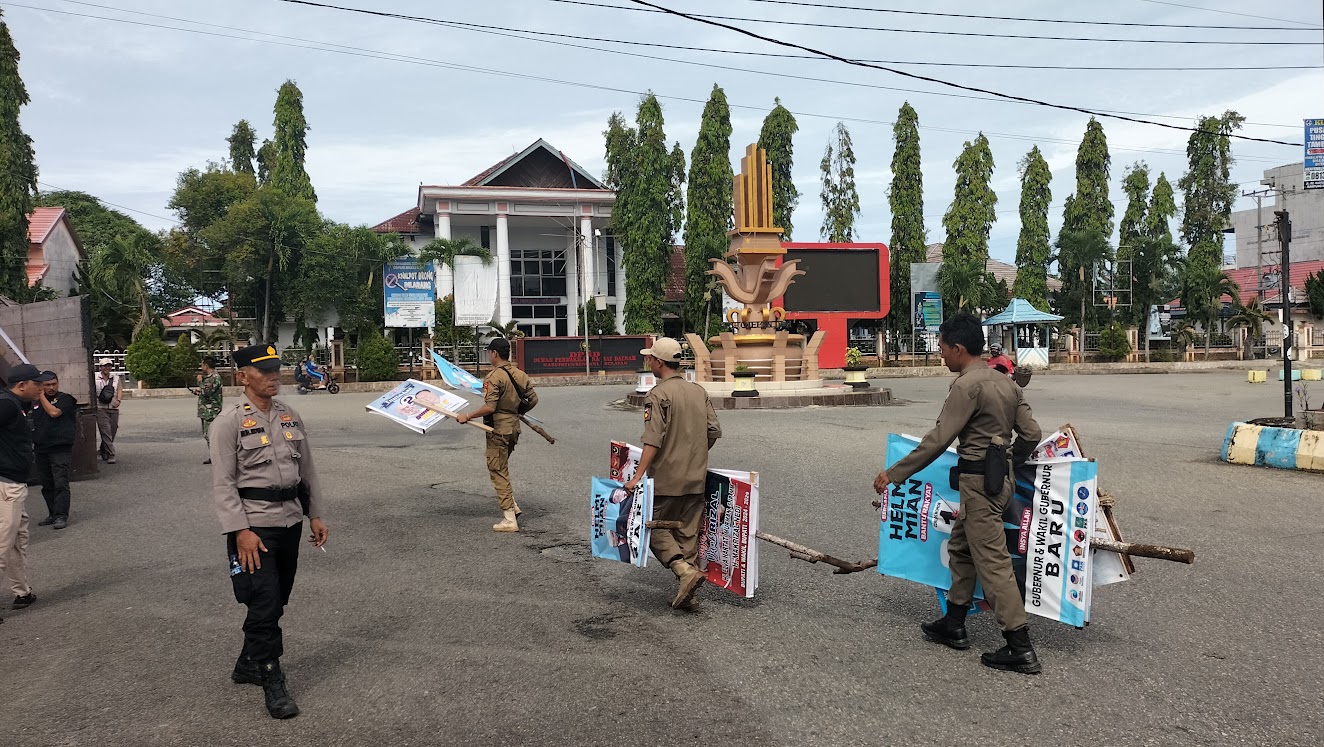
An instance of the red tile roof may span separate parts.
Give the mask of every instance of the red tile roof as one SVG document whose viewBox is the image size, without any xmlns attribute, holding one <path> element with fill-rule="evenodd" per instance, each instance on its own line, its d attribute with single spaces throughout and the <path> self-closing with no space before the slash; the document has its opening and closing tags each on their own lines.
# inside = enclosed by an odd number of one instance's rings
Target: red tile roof
<svg viewBox="0 0 1324 747">
<path fill-rule="evenodd" d="M 421 233 L 418 221 L 420 214 L 417 207 L 412 207 L 407 210 L 375 226 L 371 230 L 382 233 L 417 234 Z"/>
<path fill-rule="evenodd" d="M 1324 270 L 1324 261 L 1306 261 L 1291 263 L 1291 287 L 1300 292 L 1293 297 L 1293 304 L 1300 303 L 1304 296 L 1304 289 L 1307 276 Z M 1243 306 L 1256 296 L 1256 267 L 1227 270 L 1226 275 L 1239 285 L 1240 291 L 1240 302 Z M 1280 288 L 1265 288 L 1264 294 L 1266 303 L 1279 300 Z M 1264 270 L 1266 274 L 1272 271 L 1278 271 L 1278 266 L 1265 266 Z"/>
<path fill-rule="evenodd" d="M 664 300 L 668 302 L 680 302 L 686 299 L 686 277 L 684 245 L 676 245 L 672 247 L 671 266 L 671 272 L 664 290 Z"/>
<path fill-rule="evenodd" d="M 28 239 L 30 243 L 41 244 L 45 242 L 54 228 L 65 215 L 65 209 L 61 207 L 36 207 L 29 215 Z"/>
<path fill-rule="evenodd" d="M 33 286 L 38 282 L 43 280 L 49 268 L 47 265 L 34 265 L 29 263 L 26 269 L 27 275 L 27 279 L 29 287 Z"/>
</svg>

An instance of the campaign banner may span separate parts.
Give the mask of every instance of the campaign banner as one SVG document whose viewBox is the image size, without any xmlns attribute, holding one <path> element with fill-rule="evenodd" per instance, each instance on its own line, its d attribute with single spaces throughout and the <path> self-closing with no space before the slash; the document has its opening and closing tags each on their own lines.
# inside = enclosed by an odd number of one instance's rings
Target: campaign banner
<svg viewBox="0 0 1324 747">
<path fill-rule="evenodd" d="M 1058 431 L 1042 442 L 1036 451 L 1041 461 L 1025 463 L 1016 469 L 1013 495 L 1008 498 L 1003 514 L 1003 525 L 1016 582 L 1029 612 L 1079 626 L 1088 621 L 1094 555 L 1087 540 L 1096 532 L 1097 498 L 1097 465 L 1078 457 L 1079 447 L 1070 431 Z M 904 484 L 892 485 L 881 517 L 878 573 L 933 586 L 942 594 L 951 587 L 948 545 L 960 507 L 959 490 L 951 487 L 951 474 L 957 463 L 957 453 L 949 449 Z M 1068 521 L 1051 521 L 1043 527 L 1045 541 L 1041 546 L 1038 519 L 1044 515 L 1055 516 L 1062 496 L 1083 491 L 1088 495 L 1071 503 L 1073 509 L 1085 503 L 1084 526 L 1074 516 Z M 887 461 L 889 468 L 916 447 L 920 440 L 910 436 L 889 434 Z M 1126 579 L 1118 557 L 1116 565 L 1108 567 L 1108 583 Z M 1049 558 L 1064 551 L 1072 555 L 1053 566 Z M 1057 603 L 1045 602 L 1045 593 L 1059 592 Z M 975 584 L 975 600 L 984 598 L 981 584 Z M 1065 570 L 1065 577 L 1050 574 Z M 1050 452 L 1061 456 L 1046 457 Z"/>
<path fill-rule="evenodd" d="M 390 328 L 432 328 L 435 324 L 436 283 L 434 263 L 421 263 L 412 255 L 388 261 L 385 265 L 383 275 L 384 326 Z"/>
<path fill-rule="evenodd" d="M 645 567 L 648 559 L 650 531 L 646 524 L 652 517 L 652 479 L 643 480 L 632 494 L 627 494 L 621 481 L 592 477 L 590 486 L 591 544 L 593 556 L 628 563 L 637 567 Z"/>
<path fill-rule="evenodd" d="M 469 391 L 480 395 L 483 391 L 483 381 L 471 373 L 455 365 L 433 350 L 431 355 L 440 375 L 449 387 L 456 389 Z"/>
<path fill-rule="evenodd" d="M 706 572 L 708 583 L 751 599 L 758 584 L 758 473 L 723 470 L 710 470 L 707 475 L 706 488 L 707 506 L 701 530 L 698 554 L 699 567 Z"/>
<path fill-rule="evenodd" d="M 701 524 L 697 563 L 700 570 L 705 572 L 709 583 L 747 598 L 752 597 L 758 585 L 758 546 L 756 537 L 759 519 L 759 477 L 757 472 L 709 469 L 705 487 L 707 506 Z M 634 475 L 642 454 L 641 448 L 623 442 L 612 441 L 609 477 L 624 484 Z"/>
<path fill-rule="evenodd" d="M 468 408 L 469 402 L 465 398 L 426 383 L 412 379 L 408 379 L 366 406 L 367 411 L 383 416 L 418 433 L 425 433 L 447 417 L 423 405 L 458 414 Z"/>
</svg>

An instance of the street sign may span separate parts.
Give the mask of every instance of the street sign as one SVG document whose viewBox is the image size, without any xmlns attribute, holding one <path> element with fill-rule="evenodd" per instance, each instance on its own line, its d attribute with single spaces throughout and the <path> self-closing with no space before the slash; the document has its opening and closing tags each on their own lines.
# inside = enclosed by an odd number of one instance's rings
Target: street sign
<svg viewBox="0 0 1324 747">
<path fill-rule="evenodd" d="M 1304 135 L 1304 189 L 1324 189 L 1324 119 L 1306 119 Z"/>
</svg>

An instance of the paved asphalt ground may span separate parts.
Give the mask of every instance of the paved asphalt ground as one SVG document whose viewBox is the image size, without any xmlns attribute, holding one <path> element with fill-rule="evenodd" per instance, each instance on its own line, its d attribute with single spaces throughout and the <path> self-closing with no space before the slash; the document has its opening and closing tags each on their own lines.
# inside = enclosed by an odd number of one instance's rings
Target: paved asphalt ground
<svg viewBox="0 0 1324 747">
<path fill-rule="evenodd" d="M 95 480 L 75 484 L 70 529 L 33 528 L 29 573 L 40 602 L 0 625 L 0 745 L 111 745 L 963 745 L 1308 745 L 1324 743 L 1320 475 L 1223 465 L 1216 458 L 1229 421 L 1281 413 L 1281 390 L 1225 373 L 1036 377 L 1027 394 L 1046 429 L 1071 421 L 1101 466 L 1101 483 L 1118 497 L 1118 517 L 1127 538 L 1191 547 L 1199 555 L 1194 567 L 1142 559 L 1133 582 L 1105 588 L 1095 596 L 1094 624 L 1082 632 L 1044 619 L 1032 623 L 1045 674 L 1029 677 L 983 669 L 977 653 L 1002 644 L 990 615 L 971 618 L 974 651 L 957 652 L 922 641 L 917 624 L 937 616 L 933 591 L 869 572 L 842 577 L 763 545 L 759 593 L 750 601 L 705 588 L 698 614 L 673 613 L 666 607 L 675 583 L 661 566 L 638 570 L 588 557 L 586 492 L 589 475 L 606 473 L 609 439 L 639 439 L 641 415 L 610 406 L 626 392 L 620 387 L 547 388 L 538 413 L 561 440 L 553 447 L 526 431 L 512 464 L 525 530 L 514 536 L 489 531 L 498 514 L 483 464 L 481 434 L 452 424 L 421 437 L 364 412 L 367 394 L 292 396 L 309 426 L 329 505 L 327 553 L 305 550 L 294 597 L 286 615 L 286 670 L 303 714 L 283 723 L 266 716 L 259 688 L 229 683 L 244 610 L 233 602 L 192 400 L 126 401 L 118 460 Z M 713 464 L 762 472 L 764 529 L 850 559 L 875 556 L 877 528 L 870 487 L 889 431 L 921 433 L 935 417 L 947 384 L 943 379 L 890 380 L 898 406 L 725 413 Z M 28 504 L 35 521 L 45 513 L 36 493 Z"/>
</svg>

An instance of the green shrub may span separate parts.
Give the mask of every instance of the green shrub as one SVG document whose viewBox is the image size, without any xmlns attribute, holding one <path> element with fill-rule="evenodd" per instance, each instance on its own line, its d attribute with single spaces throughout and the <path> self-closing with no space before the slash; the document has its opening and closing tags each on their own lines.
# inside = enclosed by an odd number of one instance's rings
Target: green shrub
<svg viewBox="0 0 1324 747">
<path fill-rule="evenodd" d="M 171 376 L 170 349 L 164 342 L 155 328 L 149 326 L 138 335 L 126 350 L 126 367 L 133 377 L 150 387 L 162 387 L 168 385 Z"/>
<path fill-rule="evenodd" d="M 399 370 L 399 360 L 393 345 L 385 337 L 378 333 L 369 333 L 361 336 L 356 356 L 356 362 L 360 382 L 395 380 Z"/>
<path fill-rule="evenodd" d="M 184 335 L 170 351 L 170 386 L 193 386 L 196 382 L 196 378 L 201 360 L 201 356 L 193 345 L 188 336 Z"/>
<path fill-rule="evenodd" d="M 1114 321 L 1105 327 L 1101 333 L 1099 344 L 1099 352 L 1106 360 L 1115 361 L 1125 359 L 1132 351 L 1126 329 L 1118 322 Z"/>
</svg>

